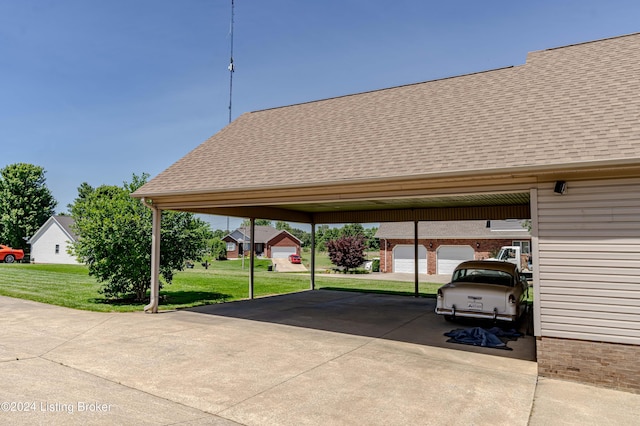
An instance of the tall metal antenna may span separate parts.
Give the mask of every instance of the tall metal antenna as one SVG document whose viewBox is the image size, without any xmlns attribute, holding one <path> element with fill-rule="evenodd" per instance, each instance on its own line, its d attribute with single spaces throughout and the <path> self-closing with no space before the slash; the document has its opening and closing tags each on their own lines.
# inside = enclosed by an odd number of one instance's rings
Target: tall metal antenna
<svg viewBox="0 0 640 426">
<path fill-rule="evenodd" d="M 229 102 L 229 124 L 232 120 L 232 99 L 233 79 L 234 69 L 233 54 L 233 50 L 234 42 L 233 44 L 234 32 L 234 0 L 231 0 L 231 12 L 230 35 L 230 64 L 228 68 L 230 72 L 230 79 Z"/>
<path fill-rule="evenodd" d="M 232 121 L 232 97 L 233 81 L 234 67 L 233 56 L 233 52 L 234 20 L 234 0 L 231 0 L 231 11 L 230 34 L 230 63 L 228 68 L 230 72 L 230 78 L 229 101 L 229 125 Z M 227 222 L 226 231 L 230 233 L 229 224 L 229 216 L 227 216 Z M 244 254 L 243 256 L 243 263 L 244 261 Z"/>
</svg>

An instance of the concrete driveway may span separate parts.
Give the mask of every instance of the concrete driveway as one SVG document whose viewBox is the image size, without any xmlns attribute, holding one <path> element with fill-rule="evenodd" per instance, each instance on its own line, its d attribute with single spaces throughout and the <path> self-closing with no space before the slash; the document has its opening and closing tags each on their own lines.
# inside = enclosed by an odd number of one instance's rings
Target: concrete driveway
<svg viewBox="0 0 640 426">
<path fill-rule="evenodd" d="M 623 424 L 635 419 L 640 396 L 546 379 L 537 386 L 536 363 L 528 359 L 531 336 L 512 343 L 514 351 L 503 351 L 447 344 L 440 332 L 444 322 L 432 315 L 434 300 L 330 291 L 310 291 L 294 294 L 150 315 L 141 313 L 107 314 L 78 311 L 0 296 L 0 403 L 0 422 L 6 424 L 168 424 L 252 425 L 501 424 L 509 425 L 548 424 L 550 420 L 568 420 L 564 424 L 598 424 L 598 419 Z M 564 405 L 572 410 L 569 416 L 558 408 Z M 617 405 L 614 411 L 599 403 Z"/>
<path fill-rule="evenodd" d="M 298 264 L 293 264 L 286 258 L 273 258 L 271 260 L 274 266 L 276 272 L 307 272 L 307 269 L 302 263 Z"/>
</svg>

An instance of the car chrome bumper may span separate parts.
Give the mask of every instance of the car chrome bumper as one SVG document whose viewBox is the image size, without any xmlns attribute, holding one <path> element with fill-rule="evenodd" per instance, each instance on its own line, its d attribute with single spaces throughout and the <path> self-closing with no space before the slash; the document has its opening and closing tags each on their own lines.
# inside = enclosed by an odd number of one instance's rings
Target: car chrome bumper
<svg viewBox="0 0 640 426">
<path fill-rule="evenodd" d="M 448 315 L 454 317 L 476 318 L 483 319 L 492 319 L 504 321 L 513 322 L 517 319 L 516 315 L 499 314 L 495 314 L 492 312 L 486 312 L 468 311 L 455 309 L 455 310 L 443 308 L 436 308 L 435 313 L 441 315 Z"/>
</svg>

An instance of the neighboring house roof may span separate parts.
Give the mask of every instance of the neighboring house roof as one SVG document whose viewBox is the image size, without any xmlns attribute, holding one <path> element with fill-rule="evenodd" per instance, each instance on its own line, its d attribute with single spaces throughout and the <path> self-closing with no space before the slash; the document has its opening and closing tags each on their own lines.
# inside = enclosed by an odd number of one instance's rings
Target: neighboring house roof
<svg viewBox="0 0 640 426">
<path fill-rule="evenodd" d="M 530 232 L 522 225 L 522 221 L 489 221 L 490 227 L 487 227 L 487 221 L 481 220 L 473 221 L 437 221 L 419 222 L 418 227 L 418 237 L 422 239 L 463 239 L 467 238 L 480 239 L 530 239 Z M 410 222 L 391 222 L 389 223 L 381 223 L 375 237 L 385 239 L 414 239 L 414 224 Z"/>
<path fill-rule="evenodd" d="M 287 234 L 294 240 L 300 243 L 300 240 L 286 230 L 279 230 L 270 226 L 263 226 L 257 225 L 255 228 L 255 240 L 257 244 L 263 243 L 266 244 L 277 236 L 283 233 Z M 237 242 L 241 240 L 245 242 L 250 242 L 250 227 L 240 227 L 228 235 Z"/>
<path fill-rule="evenodd" d="M 640 127 L 637 123 L 640 104 L 640 33 L 529 53 L 524 65 L 265 110 L 244 114 L 136 191 L 137 197 L 169 196 L 173 194 L 211 194 L 235 191 L 322 185 L 446 176 L 464 176 L 494 173 L 543 173 L 550 170 L 570 170 L 577 167 L 640 165 Z M 220 158 L 244 158 L 243 169 L 252 171 L 252 179 L 229 179 L 225 173 L 209 173 L 220 166 Z M 285 173 L 282 164 L 295 165 L 295 173 Z"/>
<path fill-rule="evenodd" d="M 49 218 L 38 230 L 26 243 L 31 244 L 35 241 L 47 230 L 51 223 L 53 223 L 60 227 L 60 228 L 66 235 L 69 239 L 70 242 L 76 242 L 78 238 L 77 234 L 73 231 L 72 227 L 75 222 L 73 218 L 69 216 L 61 215 L 54 215 Z"/>
</svg>

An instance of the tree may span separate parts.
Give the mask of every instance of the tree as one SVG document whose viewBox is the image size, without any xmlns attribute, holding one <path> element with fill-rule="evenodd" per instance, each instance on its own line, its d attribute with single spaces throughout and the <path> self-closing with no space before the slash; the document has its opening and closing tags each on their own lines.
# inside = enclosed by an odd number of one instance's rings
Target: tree
<svg viewBox="0 0 640 426">
<path fill-rule="evenodd" d="M 212 234 L 212 238 L 214 238 L 223 239 L 229 232 L 223 230 L 218 229 L 214 230 Z"/>
<path fill-rule="evenodd" d="M 272 221 L 267 219 L 255 219 L 255 225 L 258 226 L 270 226 L 272 225 Z M 246 228 L 250 227 L 251 224 L 250 219 L 244 219 L 241 226 Z"/>
<path fill-rule="evenodd" d="M 360 236 L 348 236 L 328 241 L 326 244 L 329 256 L 332 263 L 337 266 L 345 268 L 345 272 L 351 269 L 362 265 L 365 259 L 364 253 L 365 245 L 364 237 Z"/>
<path fill-rule="evenodd" d="M 138 301 L 144 301 L 151 282 L 150 259 L 151 255 L 152 212 L 138 200 L 131 198 L 130 194 L 146 182 L 148 175 L 138 176 L 134 174 L 131 183 L 124 182 L 123 187 L 104 185 L 89 191 L 86 186 L 79 187 L 79 195 L 70 209 L 75 222 L 74 228 L 80 238 L 73 246 L 74 254 L 89 267 L 89 273 L 102 283 L 101 293 L 110 298 L 127 298 L 133 296 Z M 207 223 L 197 218 L 192 213 L 164 211 L 162 215 L 161 234 L 160 272 L 165 285 L 171 283 L 175 271 L 183 270 L 186 260 L 200 260 L 206 249 L 206 243 L 211 234 Z"/>
<path fill-rule="evenodd" d="M 278 230 L 285 230 L 289 232 L 293 231 L 291 226 L 288 222 L 282 221 L 277 221 L 275 227 Z"/>
<path fill-rule="evenodd" d="M 346 224 L 340 229 L 340 236 L 360 236 L 364 237 L 366 250 L 379 250 L 379 239 L 375 237 L 375 233 L 377 232 L 377 228 L 364 228 L 361 224 L 357 223 L 352 223 Z"/>
<path fill-rule="evenodd" d="M 219 260 L 223 260 L 227 258 L 226 243 L 217 237 L 210 240 L 210 252 L 214 259 Z"/>
<path fill-rule="evenodd" d="M 341 228 L 340 229 L 340 235 L 343 236 L 363 236 L 365 235 L 365 231 L 363 226 L 359 223 L 348 223 L 350 224 L 346 224 Z"/>
<path fill-rule="evenodd" d="M 332 228 L 325 224 L 318 226 L 316 233 L 316 246 L 318 251 L 327 251 L 327 241 L 334 240 L 340 238 L 341 234 L 339 228 Z"/>
<path fill-rule="evenodd" d="M 376 231 L 377 233 L 378 228 L 374 227 L 375 228 L 369 228 L 365 229 L 365 235 L 367 247 L 367 250 L 373 251 L 381 249 L 380 248 L 380 242 L 379 238 L 375 237 Z"/>
<path fill-rule="evenodd" d="M 311 244 L 311 236 L 310 232 L 307 232 L 297 228 L 294 228 L 289 232 L 301 241 L 301 245 L 305 247 L 309 247 Z"/>
<path fill-rule="evenodd" d="M 0 172 L 0 241 L 15 248 L 28 249 L 26 240 L 34 234 L 54 213 L 54 209 L 57 203 L 46 185 L 45 170 L 41 167 L 25 163 L 17 163 L 5 167 Z"/>
</svg>

